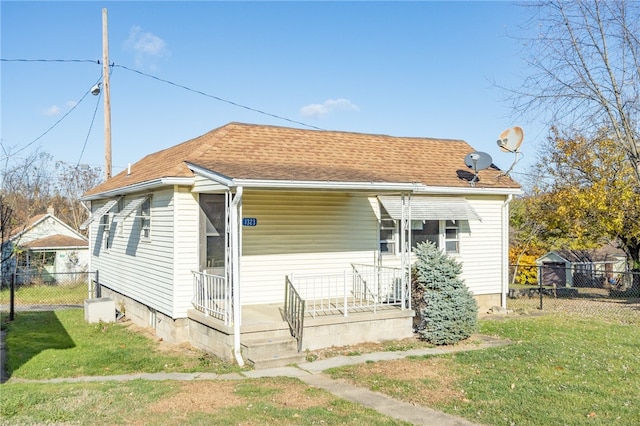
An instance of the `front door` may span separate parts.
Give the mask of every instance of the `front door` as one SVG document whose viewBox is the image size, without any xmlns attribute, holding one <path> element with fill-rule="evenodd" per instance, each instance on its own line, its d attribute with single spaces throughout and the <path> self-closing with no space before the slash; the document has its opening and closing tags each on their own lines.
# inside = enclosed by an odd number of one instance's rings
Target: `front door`
<svg viewBox="0 0 640 426">
<path fill-rule="evenodd" d="M 227 242 L 226 241 L 226 194 L 205 194 L 201 193 L 199 199 L 201 211 L 201 238 L 202 246 L 200 258 L 201 269 L 208 273 L 219 276 L 225 276 L 225 263 Z"/>
</svg>

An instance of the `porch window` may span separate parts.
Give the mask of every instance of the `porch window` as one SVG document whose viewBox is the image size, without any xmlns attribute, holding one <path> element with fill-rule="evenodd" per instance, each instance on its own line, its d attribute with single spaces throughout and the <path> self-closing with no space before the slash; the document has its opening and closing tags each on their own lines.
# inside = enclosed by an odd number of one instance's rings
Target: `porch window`
<svg viewBox="0 0 640 426">
<path fill-rule="evenodd" d="M 397 225 L 397 221 L 391 218 L 385 209 L 381 205 L 381 216 L 379 236 L 380 243 L 379 244 L 381 254 L 396 254 L 398 236 Z"/>
<path fill-rule="evenodd" d="M 205 246 L 202 251 L 202 267 L 209 272 L 215 275 L 224 276 L 225 270 L 226 240 L 226 194 L 200 194 L 200 205 L 202 212 L 202 231 L 205 236 Z"/>
<path fill-rule="evenodd" d="M 146 197 L 141 207 L 141 239 L 147 241 L 151 240 L 151 197 Z"/>
</svg>

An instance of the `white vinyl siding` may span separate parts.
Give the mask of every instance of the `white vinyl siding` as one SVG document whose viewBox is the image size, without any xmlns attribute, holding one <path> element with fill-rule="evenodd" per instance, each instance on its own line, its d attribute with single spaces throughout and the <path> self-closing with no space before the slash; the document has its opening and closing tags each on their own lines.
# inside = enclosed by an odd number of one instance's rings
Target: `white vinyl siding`
<svg viewBox="0 0 640 426">
<path fill-rule="evenodd" d="M 289 274 L 339 274 L 350 268 L 351 263 L 374 264 L 377 246 L 377 219 L 367 197 L 325 192 L 245 191 L 243 202 L 243 218 L 257 218 L 257 226 L 242 226 L 243 252 L 241 264 L 242 304 L 283 303 L 285 276 Z"/>
<path fill-rule="evenodd" d="M 154 192 L 151 199 L 151 217 L 152 241 L 144 241 L 141 237 L 141 220 L 136 214 L 132 214 L 122 222 L 122 233 L 113 236 L 109 250 L 104 250 L 104 244 L 101 240 L 102 230 L 98 230 L 99 222 L 95 221 L 90 225 L 92 238 L 98 237 L 98 241 L 92 240 L 90 246 L 92 257 L 92 269 L 99 271 L 99 279 L 102 284 L 157 310 L 168 315 L 173 314 L 174 291 L 173 287 L 174 269 L 174 224 L 173 187 L 165 190 Z M 132 198 L 144 194 L 137 194 L 126 197 L 125 202 Z"/>
<path fill-rule="evenodd" d="M 174 278 L 175 285 L 174 300 L 174 318 L 185 317 L 188 309 L 192 307 L 191 302 L 193 295 L 193 270 L 198 270 L 199 246 L 199 208 L 197 200 L 197 194 L 191 193 L 188 188 L 178 188 L 174 195 L 174 225 L 175 231 L 174 257 L 175 261 Z"/>
<path fill-rule="evenodd" d="M 200 176 L 196 174 L 195 179 L 194 185 L 192 189 L 193 193 L 200 193 L 211 192 L 216 193 L 225 192 L 228 188 L 225 186 L 215 182 L 207 178 Z"/>
<path fill-rule="evenodd" d="M 505 196 L 485 197 L 468 197 L 466 198 L 482 219 L 482 222 L 470 221 L 468 229 L 461 228 L 459 233 L 460 241 L 460 254 L 454 257 L 463 264 L 462 277 L 471 291 L 476 295 L 500 293 L 502 288 L 503 263 L 502 242 L 502 207 L 505 200 Z"/>
<path fill-rule="evenodd" d="M 457 220 L 458 230 L 459 253 L 449 253 L 453 258 L 462 263 L 462 276 L 468 288 L 476 295 L 485 294 L 495 294 L 501 292 L 503 275 L 502 228 L 502 207 L 505 200 L 505 196 L 482 196 L 474 197 L 466 196 L 466 200 L 482 220 Z M 400 267 L 400 255 L 395 255 L 385 255 L 381 257 L 383 266 Z M 415 257 L 412 253 L 411 260 L 415 262 Z"/>
</svg>

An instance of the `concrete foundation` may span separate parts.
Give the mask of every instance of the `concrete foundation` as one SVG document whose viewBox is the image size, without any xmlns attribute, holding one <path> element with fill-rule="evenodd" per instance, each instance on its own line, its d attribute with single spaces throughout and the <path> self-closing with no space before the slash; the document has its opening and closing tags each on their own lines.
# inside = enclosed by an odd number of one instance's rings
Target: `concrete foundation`
<svg viewBox="0 0 640 426">
<path fill-rule="evenodd" d="M 478 303 L 479 313 L 485 313 L 491 308 L 495 306 L 501 306 L 501 293 L 491 294 L 473 295 L 477 303 Z"/>
<path fill-rule="evenodd" d="M 143 327 L 149 327 L 155 330 L 155 334 L 167 342 L 178 343 L 189 342 L 188 322 L 187 318 L 182 318 L 174 319 L 169 316 L 113 290 L 103 286 L 101 294 L 107 296 L 114 301 L 116 310 L 123 314 L 136 325 Z"/>
</svg>

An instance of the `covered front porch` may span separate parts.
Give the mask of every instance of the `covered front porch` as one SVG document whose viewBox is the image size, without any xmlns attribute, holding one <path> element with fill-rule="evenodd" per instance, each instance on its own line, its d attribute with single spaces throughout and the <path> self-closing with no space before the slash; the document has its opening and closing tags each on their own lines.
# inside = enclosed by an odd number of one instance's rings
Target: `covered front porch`
<svg viewBox="0 0 640 426">
<path fill-rule="evenodd" d="M 284 277 L 283 303 L 242 305 L 238 311 L 233 309 L 233 291 L 228 281 L 223 277 L 194 271 L 194 290 L 193 309 L 188 311 L 190 340 L 194 345 L 226 359 L 231 359 L 234 348 L 239 342 L 243 358 L 254 365 L 273 366 L 273 360 L 281 365 L 302 361 L 304 351 L 329 347 L 412 337 L 412 324 L 414 313 L 410 307 L 410 293 L 407 286 L 408 274 L 402 274 L 402 269 L 353 264 L 350 270 L 345 270 L 343 274 L 323 275 L 301 275 L 292 274 Z M 234 314 L 239 311 L 240 315 L 239 327 L 234 321 Z M 239 331 L 239 339 L 234 338 Z"/>
</svg>

